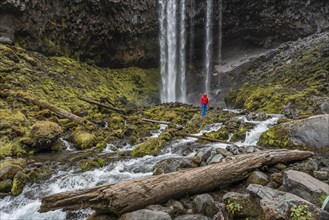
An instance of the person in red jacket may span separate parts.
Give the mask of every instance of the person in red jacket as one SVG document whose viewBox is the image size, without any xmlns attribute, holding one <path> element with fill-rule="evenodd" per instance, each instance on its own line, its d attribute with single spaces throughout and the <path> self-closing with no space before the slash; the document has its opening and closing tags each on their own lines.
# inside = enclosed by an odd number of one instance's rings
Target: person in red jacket
<svg viewBox="0 0 329 220">
<path fill-rule="evenodd" d="M 200 105 L 202 108 L 202 116 L 205 116 L 206 114 L 207 107 L 209 104 L 209 102 L 208 97 L 206 92 L 205 91 L 201 99 L 200 100 Z"/>
</svg>

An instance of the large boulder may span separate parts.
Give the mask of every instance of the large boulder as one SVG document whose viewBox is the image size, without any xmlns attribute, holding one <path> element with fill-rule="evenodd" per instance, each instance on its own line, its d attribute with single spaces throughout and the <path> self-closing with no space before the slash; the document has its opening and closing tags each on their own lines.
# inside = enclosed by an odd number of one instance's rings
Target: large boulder
<svg viewBox="0 0 329 220">
<path fill-rule="evenodd" d="M 259 171 L 255 171 L 250 174 L 250 175 L 247 179 L 247 184 L 251 184 L 266 185 L 269 181 L 269 179 L 267 175 Z"/>
<path fill-rule="evenodd" d="M 33 142 L 32 146 L 36 148 L 38 150 L 51 150 L 52 144 L 53 146 L 62 133 L 62 130 L 60 126 L 56 123 L 48 121 L 39 121 L 34 124 L 31 129 L 31 137 L 33 141 Z"/>
<path fill-rule="evenodd" d="M 230 192 L 225 194 L 223 198 L 225 202 L 227 210 L 232 218 L 253 218 L 251 219 L 257 218 L 262 219 L 263 215 L 264 215 L 263 211 L 260 206 L 259 202 L 253 197 L 249 194 L 243 194 L 232 192 Z"/>
<path fill-rule="evenodd" d="M 299 205 L 303 204 L 307 206 L 308 211 L 311 212 L 314 219 L 329 219 L 329 213 L 325 211 L 320 210 L 320 208 L 311 203 L 306 200 L 291 193 L 275 190 L 265 186 L 251 184 L 246 188 L 250 193 L 259 197 L 260 199 L 260 204 L 265 214 L 264 219 L 290 219 L 291 208 L 295 205 Z"/>
<path fill-rule="evenodd" d="M 18 172 L 15 176 L 13 182 L 13 184 L 11 190 L 12 195 L 16 196 L 20 195 L 24 188 L 29 178 L 28 177 L 25 173 L 21 172 Z"/>
<path fill-rule="evenodd" d="M 121 216 L 120 220 L 140 220 L 144 219 L 161 220 L 170 220 L 172 219 L 169 214 L 164 212 L 158 211 L 153 211 L 145 209 L 141 209 L 136 211 L 124 214 Z"/>
<path fill-rule="evenodd" d="M 193 212 L 196 213 L 200 213 L 206 216 L 211 217 L 212 217 L 219 211 L 212 197 L 208 194 L 203 194 L 195 197 L 193 201 Z"/>
<path fill-rule="evenodd" d="M 322 148 L 326 148 L 327 151 L 329 151 L 329 114 L 324 114 L 310 117 L 305 119 L 288 122 L 277 125 L 271 128 L 267 131 L 262 134 L 258 143 L 262 146 L 267 147 L 281 147 L 286 148 L 297 147 L 310 148 L 308 147 Z"/>
<path fill-rule="evenodd" d="M 329 185 L 318 180 L 306 173 L 292 170 L 289 170 L 284 172 L 284 178 L 283 185 L 285 190 L 299 196 L 300 197 L 310 202 L 319 206 L 321 206 L 321 203 L 320 198 L 323 194 L 325 195 L 329 195 Z"/>
<path fill-rule="evenodd" d="M 18 165 L 14 165 L 13 164 L 5 166 L 4 167 L 0 169 L 0 181 L 8 179 L 13 179 L 17 172 L 21 171 L 22 169 L 23 168 Z"/>
</svg>

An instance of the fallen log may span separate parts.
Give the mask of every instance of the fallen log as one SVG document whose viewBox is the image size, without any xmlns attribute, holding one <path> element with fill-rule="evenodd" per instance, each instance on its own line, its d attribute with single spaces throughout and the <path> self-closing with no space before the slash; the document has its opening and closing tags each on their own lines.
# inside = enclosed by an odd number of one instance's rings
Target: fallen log
<svg viewBox="0 0 329 220">
<path fill-rule="evenodd" d="M 140 179 L 129 180 L 113 184 L 100 186 L 88 189 L 85 189 L 51 195 L 42 198 L 42 202 L 39 212 L 45 212 L 58 209 L 71 210 L 77 210 L 87 208 L 91 208 L 100 212 L 120 214 L 140 209 L 152 204 L 157 204 L 168 201 L 170 199 L 178 199 L 190 195 L 207 192 L 218 188 L 222 185 L 228 184 L 245 179 L 251 172 L 265 165 L 273 165 L 277 163 L 283 163 L 307 159 L 313 155 L 313 152 L 293 150 L 291 151 L 281 150 L 262 151 L 250 154 L 241 155 L 221 163 L 214 164 L 189 170 L 181 171 Z"/>
<path fill-rule="evenodd" d="M 164 121 L 150 120 L 152 119 L 141 118 L 142 121 L 144 121 L 152 123 L 164 124 L 168 125 L 172 123 L 170 122 Z"/>
<path fill-rule="evenodd" d="M 213 142 L 217 142 L 227 144 L 233 144 L 233 143 L 221 140 L 210 138 L 204 136 L 200 136 L 188 134 L 180 133 L 178 133 L 174 135 L 178 136 L 189 137 L 190 137 L 199 139 L 208 141 Z"/>
<path fill-rule="evenodd" d="M 102 103 L 96 101 L 90 100 L 80 97 L 77 98 L 79 99 L 86 102 L 90 104 L 96 105 L 100 107 L 101 107 L 117 112 L 117 113 L 125 115 L 126 113 L 125 111 L 117 108 L 106 105 Z"/>
<path fill-rule="evenodd" d="M 58 107 L 46 101 L 37 99 L 30 96 L 26 94 L 19 92 L 11 92 L 10 94 L 16 97 L 23 99 L 36 105 L 44 109 L 48 109 L 53 112 L 60 116 L 68 119 L 78 124 L 84 125 L 89 123 L 93 125 L 94 124 L 90 122 L 85 119 L 74 114 Z"/>
</svg>

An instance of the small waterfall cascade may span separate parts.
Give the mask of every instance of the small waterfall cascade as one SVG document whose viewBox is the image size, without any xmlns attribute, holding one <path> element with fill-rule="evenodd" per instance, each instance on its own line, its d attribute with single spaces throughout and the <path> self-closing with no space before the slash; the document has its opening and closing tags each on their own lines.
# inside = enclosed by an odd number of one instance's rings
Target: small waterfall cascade
<svg viewBox="0 0 329 220">
<path fill-rule="evenodd" d="M 186 0 L 181 0 L 179 6 L 176 0 L 159 0 L 159 5 L 160 41 L 160 48 L 161 52 L 160 57 L 160 70 L 162 83 L 161 96 L 161 103 L 170 102 L 175 102 L 177 101 L 186 102 L 186 23 Z"/>
<path fill-rule="evenodd" d="M 212 46 L 213 42 L 212 31 L 212 22 L 213 4 L 213 0 L 207 0 L 206 15 L 206 30 L 205 49 L 205 90 L 208 94 L 210 91 L 211 69 L 212 57 Z"/>
</svg>

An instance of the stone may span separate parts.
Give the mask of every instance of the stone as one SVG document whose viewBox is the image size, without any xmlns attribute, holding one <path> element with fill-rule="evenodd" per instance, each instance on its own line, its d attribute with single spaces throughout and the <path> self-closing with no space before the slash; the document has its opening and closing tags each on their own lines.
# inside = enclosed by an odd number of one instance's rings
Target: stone
<svg viewBox="0 0 329 220">
<path fill-rule="evenodd" d="M 312 213 L 313 219 L 320 219 L 320 215 L 329 216 L 329 213 L 324 211 L 320 211 L 320 208 L 302 198 L 295 195 L 291 193 L 275 190 L 265 186 L 251 184 L 246 188 L 250 193 L 260 198 L 260 204 L 264 212 L 264 219 L 290 219 L 290 215 L 289 211 L 293 204 L 304 204 L 308 206 L 308 208 Z"/>
<path fill-rule="evenodd" d="M 218 211 L 218 209 L 212 197 L 208 194 L 203 194 L 195 197 L 193 201 L 193 212 L 196 213 L 200 213 L 204 215 L 209 217 L 213 217 Z"/>
<path fill-rule="evenodd" d="M 176 217 L 177 216 L 186 214 L 187 210 L 186 210 L 181 202 L 173 200 L 171 200 L 167 202 L 166 206 L 170 208 L 171 210 L 170 214 L 171 214 L 172 217 Z"/>
<path fill-rule="evenodd" d="M 169 207 L 165 207 L 161 205 L 157 204 L 158 205 L 150 205 L 145 208 L 145 209 L 149 209 L 149 210 L 158 212 L 161 211 L 159 212 L 164 212 L 170 214 L 172 211 L 173 210 Z"/>
<path fill-rule="evenodd" d="M 13 182 L 12 188 L 11 189 L 11 193 L 13 196 L 17 196 L 20 195 L 24 188 L 28 180 L 28 176 L 24 173 L 20 171 L 15 175 Z"/>
<path fill-rule="evenodd" d="M 0 170 L 0 181 L 8 179 L 13 179 L 17 172 L 21 171 L 23 169 L 20 166 L 16 165 L 8 165 L 6 166 Z"/>
<path fill-rule="evenodd" d="M 229 151 L 225 149 L 221 148 L 216 148 L 216 151 L 217 153 L 222 155 L 226 157 L 231 156 L 233 156 L 233 154 Z"/>
<path fill-rule="evenodd" d="M 198 164 L 192 159 L 176 158 L 174 159 L 166 159 L 161 161 L 156 164 L 154 168 L 153 175 L 158 175 L 173 172 L 186 168 L 194 168 L 198 167 Z"/>
<path fill-rule="evenodd" d="M 314 171 L 313 174 L 316 179 L 321 180 L 328 180 L 329 178 L 329 173 L 326 171 Z"/>
<path fill-rule="evenodd" d="M 209 218 L 203 215 L 199 214 L 185 214 L 187 215 L 182 215 L 174 218 L 174 220 L 209 220 Z"/>
<path fill-rule="evenodd" d="M 247 179 L 247 181 L 246 179 L 247 184 L 256 184 L 261 185 L 265 186 L 264 185 L 268 184 L 269 180 L 268 176 L 265 174 L 259 171 L 255 171 L 250 174 L 250 175 Z"/>
<path fill-rule="evenodd" d="M 144 219 L 161 220 L 170 220 L 172 219 L 169 214 L 164 212 L 158 211 L 153 211 L 145 209 L 141 209 L 133 212 L 123 214 L 120 218 L 120 220 L 140 220 Z"/>
<path fill-rule="evenodd" d="M 56 123 L 48 121 L 39 121 L 34 124 L 31 129 L 31 135 L 33 142 L 32 146 L 36 148 L 38 150 L 51 150 L 52 145 L 54 145 L 59 138 L 62 133 L 62 130 L 60 126 Z"/>
<path fill-rule="evenodd" d="M 221 162 L 224 158 L 223 155 L 219 154 L 218 154 L 213 157 L 211 159 L 208 164 L 212 164 Z"/>
<path fill-rule="evenodd" d="M 12 184 L 13 186 L 13 181 L 11 179 L 7 179 L 7 180 L 0 181 L 0 193 L 7 193 L 11 192 Z"/>
<path fill-rule="evenodd" d="M 233 192 L 227 192 L 223 197 L 225 204 L 231 218 L 235 219 L 236 218 L 257 218 L 262 219 L 262 218 L 264 214 L 258 200 L 250 195 L 251 194 L 244 194 Z"/>
<path fill-rule="evenodd" d="M 13 43 L 13 42 L 10 38 L 1 36 L 0 39 L 0 43 L 5 44 L 7 44 L 12 45 Z"/>
<path fill-rule="evenodd" d="M 301 172 L 292 170 L 289 170 L 284 172 L 284 179 L 283 186 L 286 191 L 294 194 L 310 202 L 319 206 L 321 205 L 320 202 L 319 198 L 320 198 L 322 194 L 329 195 L 329 185 L 318 180 L 306 173 Z"/>
</svg>

